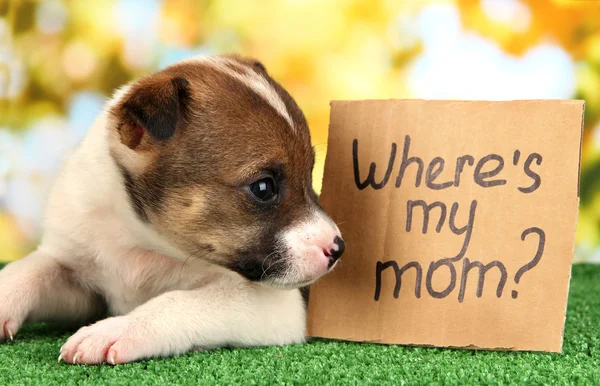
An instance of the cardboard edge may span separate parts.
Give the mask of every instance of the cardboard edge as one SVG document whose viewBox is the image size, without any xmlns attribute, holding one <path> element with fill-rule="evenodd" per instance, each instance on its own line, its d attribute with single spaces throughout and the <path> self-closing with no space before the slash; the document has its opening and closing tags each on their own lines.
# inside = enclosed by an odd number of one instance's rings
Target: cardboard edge
<svg viewBox="0 0 600 386">
<path fill-rule="evenodd" d="M 579 199 L 580 195 L 580 189 L 581 169 L 581 164 L 582 152 L 583 140 L 585 121 L 584 122 L 585 114 L 585 110 L 586 104 L 585 100 L 582 100 L 582 111 L 580 134 L 579 148 L 578 169 L 577 192 L 577 196 Z M 579 207 L 579 201 L 578 203 L 578 209 Z"/>
<path fill-rule="evenodd" d="M 331 130 L 331 118 L 332 112 L 334 108 L 334 105 L 336 101 L 330 101 L 329 106 L 329 118 L 328 122 L 327 131 L 326 149 L 328 150 L 330 148 L 331 134 L 330 136 Z M 322 189 L 324 184 L 325 176 L 325 172 L 327 164 L 328 157 L 329 151 L 326 151 L 325 158 L 323 161 L 323 172 L 321 182 L 321 191 L 318 196 L 319 201 L 320 201 L 320 197 L 322 193 Z"/>
<path fill-rule="evenodd" d="M 460 345 L 452 345 L 442 346 L 430 344 L 410 343 L 383 343 L 379 340 L 375 339 L 371 340 L 355 340 L 340 338 L 331 338 L 315 336 L 309 337 L 309 341 L 313 339 L 321 339 L 329 341 L 344 342 L 351 342 L 357 344 L 376 344 L 386 346 L 415 347 L 419 347 L 441 349 L 453 349 L 470 350 L 493 351 L 516 352 L 530 352 L 554 354 L 562 354 L 562 346 L 560 350 L 544 349 L 535 350 L 529 349 L 521 349 L 513 347 L 506 347 L 502 346 L 492 347 L 482 347 L 474 344 Z"/>
<path fill-rule="evenodd" d="M 495 103 L 521 103 L 548 102 L 577 103 L 585 102 L 584 100 L 578 99 L 517 99 L 495 100 L 469 99 L 434 99 L 412 98 L 391 98 L 383 99 L 374 98 L 370 99 L 357 99 L 353 100 L 347 99 L 331 100 L 329 105 L 340 103 L 358 103 L 368 101 L 372 102 L 403 101 L 403 102 L 410 101 L 421 102 L 425 101 L 429 102 L 452 103 L 470 103 L 475 102 L 484 104 Z"/>
<path fill-rule="evenodd" d="M 575 241 L 578 221 L 579 217 L 580 199 L 580 189 L 581 167 L 581 161 L 583 141 L 584 127 L 585 123 L 584 120 L 586 103 L 585 100 L 576 100 L 576 102 L 580 102 L 582 111 L 580 131 L 578 164 L 577 185 L 577 208 L 575 216 L 575 228 L 573 234 L 573 249 L 571 255 L 571 261 L 569 267 L 569 274 L 565 306 L 564 307 L 563 325 L 560 336 L 560 349 L 559 353 L 562 355 L 564 343 L 564 337 L 567 315 L 572 276 L 572 268 L 576 247 L 576 243 Z"/>
</svg>

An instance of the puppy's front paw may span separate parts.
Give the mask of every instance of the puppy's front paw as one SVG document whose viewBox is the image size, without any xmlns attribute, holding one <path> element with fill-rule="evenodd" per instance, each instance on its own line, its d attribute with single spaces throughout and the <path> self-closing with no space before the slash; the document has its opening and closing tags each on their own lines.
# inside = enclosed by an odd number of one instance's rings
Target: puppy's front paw
<svg viewBox="0 0 600 386">
<path fill-rule="evenodd" d="M 144 351 L 145 345 L 141 338 L 136 337 L 136 332 L 134 327 L 130 322 L 126 316 L 105 319 L 90 326 L 82 328 L 69 338 L 60 351 L 59 362 L 63 360 L 68 363 L 77 364 L 86 364 L 90 365 L 104 363 L 108 363 L 113 365 L 131 362 L 144 357 Z"/>
</svg>

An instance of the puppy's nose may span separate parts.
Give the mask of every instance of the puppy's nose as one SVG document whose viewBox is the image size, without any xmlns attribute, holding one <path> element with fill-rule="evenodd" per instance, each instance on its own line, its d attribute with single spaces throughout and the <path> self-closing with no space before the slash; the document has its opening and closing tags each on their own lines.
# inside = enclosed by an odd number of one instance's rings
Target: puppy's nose
<svg viewBox="0 0 600 386">
<path fill-rule="evenodd" d="M 328 255 L 329 259 L 328 265 L 328 269 L 332 267 L 335 263 L 342 255 L 345 249 L 345 243 L 341 237 L 337 236 L 334 239 L 334 243 L 336 247 L 332 248 L 327 255 Z"/>
</svg>

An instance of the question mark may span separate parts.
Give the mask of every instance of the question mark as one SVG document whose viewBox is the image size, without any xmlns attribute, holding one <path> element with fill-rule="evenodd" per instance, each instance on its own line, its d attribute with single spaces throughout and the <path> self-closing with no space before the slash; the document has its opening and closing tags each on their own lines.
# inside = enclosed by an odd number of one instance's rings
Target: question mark
<svg viewBox="0 0 600 386">
<path fill-rule="evenodd" d="M 541 259 L 544 250 L 545 242 L 545 232 L 541 229 L 536 227 L 532 227 L 527 229 L 522 232 L 521 236 L 521 240 L 524 241 L 527 235 L 531 233 L 537 233 L 539 237 L 538 249 L 534 258 L 528 263 L 520 268 L 516 274 L 514 280 L 517 285 L 524 274 L 535 267 Z M 514 290 L 512 292 L 512 298 L 515 299 L 518 297 L 518 291 Z"/>
</svg>

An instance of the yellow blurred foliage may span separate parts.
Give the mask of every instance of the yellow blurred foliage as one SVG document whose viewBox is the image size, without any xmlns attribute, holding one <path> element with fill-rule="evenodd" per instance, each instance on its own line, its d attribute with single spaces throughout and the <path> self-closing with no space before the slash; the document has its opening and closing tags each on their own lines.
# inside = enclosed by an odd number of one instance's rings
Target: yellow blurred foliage
<svg viewBox="0 0 600 386">
<path fill-rule="evenodd" d="M 15 260 L 23 257 L 25 252 L 26 252 L 24 247 L 27 241 L 24 235 L 18 231 L 18 227 L 14 219 L 8 214 L 0 212 L 0 262 L 6 262 Z"/>
<path fill-rule="evenodd" d="M 592 39 L 600 33 L 600 1 L 572 0 L 521 0 L 529 13 L 527 27 L 522 31 L 516 31 L 513 24 L 505 23 L 493 19 L 484 11 L 480 0 L 458 0 L 457 4 L 460 8 L 464 27 L 475 31 L 479 34 L 494 39 L 507 52 L 517 55 L 521 55 L 530 48 L 545 41 L 556 41 L 577 60 L 587 56 L 586 49 L 590 49 L 584 44 L 588 39 Z"/>
</svg>

